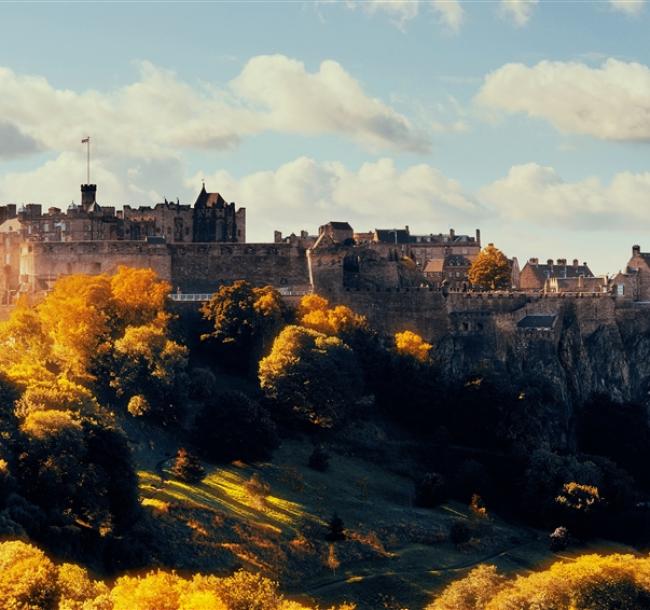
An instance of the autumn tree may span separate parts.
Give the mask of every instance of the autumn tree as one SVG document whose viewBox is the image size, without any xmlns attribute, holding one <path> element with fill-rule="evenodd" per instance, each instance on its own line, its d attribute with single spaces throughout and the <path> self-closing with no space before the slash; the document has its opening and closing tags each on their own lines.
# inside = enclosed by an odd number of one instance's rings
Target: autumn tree
<svg viewBox="0 0 650 610">
<path fill-rule="evenodd" d="M 324 427 L 331 427 L 343 421 L 347 409 L 360 397 L 361 383 L 357 361 L 353 352 L 342 340 L 303 327 L 292 325 L 284 328 L 274 341 L 271 353 L 260 361 L 259 368 L 260 385 L 266 396 L 300 420 Z"/>
<path fill-rule="evenodd" d="M 401 332 L 395 333 L 394 337 L 395 341 L 395 348 L 398 354 L 405 356 L 409 356 L 422 363 L 428 361 L 430 350 L 432 349 L 432 345 L 428 343 L 419 335 L 409 330 Z"/>
<path fill-rule="evenodd" d="M 221 286 L 203 306 L 201 310 L 204 317 L 213 325 L 210 333 L 204 335 L 203 339 L 215 339 L 219 344 L 232 346 L 241 352 L 250 350 L 254 340 L 262 338 L 266 332 L 280 324 L 284 316 L 284 306 L 278 292 L 270 286 L 255 288 L 242 279 L 229 286 Z"/>
<path fill-rule="evenodd" d="M 178 451 L 173 463 L 172 470 L 173 474 L 181 480 L 190 483 L 196 483 L 200 481 L 204 478 L 206 473 L 199 459 L 193 454 L 189 452 L 184 448 L 180 448 Z"/>
<path fill-rule="evenodd" d="M 478 255 L 472 264 L 468 272 L 469 281 L 474 286 L 484 290 L 496 290 L 509 288 L 511 283 L 511 269 L 509 261 L 503 253 L 492 244 L 488 244 Z"/>
<path fill-rule="evenodd" d="M 487 604 L 505 585 L 506 581 L 505 577 L 499 574 L 494 566 L 482 564 L 471 570 L 467 576 L 448 585 L 432 604 L 427 606 L 426 610 L 484 610 Z"/>
<path fill-rule="evenodd" d="M 123 336 L 115 341 L 113 349 L 110 386 L 114 389 L 118 397 L 123 397 L 132 407 L 131 414 L 151 414 L 164 421 L 173 421 L 178 419 L 185 394 L 188 351 L 186 347 L 169 338 L 166 328 L 155 320 L 145 325 L 127 327 Z M 129 401 L 136 396 L 142 396 L 149 408 L 141 408 L 145 405 L 140 398 L 137 405 Z"/>
<path fill-rule="evenodd" d="M 0 543 L 0 608 L 56 610 L 60 593 L 56 566 L 40 549 L 21 541 L 9 541 Z"/>
</svg>

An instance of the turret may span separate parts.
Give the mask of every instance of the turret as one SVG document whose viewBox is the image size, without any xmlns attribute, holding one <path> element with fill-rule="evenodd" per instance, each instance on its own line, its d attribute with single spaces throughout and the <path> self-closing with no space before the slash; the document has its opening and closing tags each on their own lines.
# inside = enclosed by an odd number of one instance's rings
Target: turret
<svg viewBox="0 0 650 610">
<path fill-rule="evenodd" d="M 87 211 L 91 209 L 96 202 L 96 196 L 97 186 L 94 184 L 81 184 L 81 204 L 83 209 Z"/>
</svg>

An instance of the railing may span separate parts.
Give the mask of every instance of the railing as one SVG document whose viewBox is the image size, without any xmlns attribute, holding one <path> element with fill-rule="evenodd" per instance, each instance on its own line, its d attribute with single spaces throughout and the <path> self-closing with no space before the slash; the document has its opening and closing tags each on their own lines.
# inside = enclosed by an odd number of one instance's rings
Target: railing
<svg viewBox="0 0 650 610">
<path fill-rule="evenodd" d="M 209 301 L 212 295 L 211 293 L 171 293 L 169 296 L 170 299 L 177 302 L 200 302 Z"/>
<path fill-rule="evenodd" d="M 202 302 L 209 301 L 213 293 L 185 293 L 177 292 L 175 293 L 170 293 L 169 297 L 172 301 L 179 302 Z M 313 291 L 308 287 L 293 287 L 284 286 L 276 288 L 280 295 L 285 297 L 294 296 L 303 296 L 311 293 Z"/>
</svg>

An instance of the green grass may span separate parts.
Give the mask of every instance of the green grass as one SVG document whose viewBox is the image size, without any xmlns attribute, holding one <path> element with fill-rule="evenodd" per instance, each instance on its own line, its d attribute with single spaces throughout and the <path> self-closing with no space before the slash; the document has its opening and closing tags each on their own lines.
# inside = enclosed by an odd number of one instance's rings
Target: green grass
<svg viewBox="0 0 650 610">
<path fill-rule="evenodd" d="M 418 610 L 450 581 L 461 576 L 478 563 L 487 561 L 508 572 L 523 572 L 543 566 L 558 558 L 549 552 L 545 533 L 509 525 L 493 515 L 478 525 L 479 536 L 459 549 L 448 541 L 448 529 L 455 519 L 474 519 L 467 506 L 452 502 L 431 511 L 412 507 L 412 481 L 391 471 L 382 464 L 333 453 L 327 473 L 313 471 L 306 466 L 312 447 L 308 442 L 290 441 L 277 450 L 272 461 L 253 466 L 239 463 L 209 469 L 203 482 L 192 485 L 174 479 L 170 472 L 153 469 L 150 451 L 141 463 L 150 465 L 139 472 L 142 500 L 154 519 L 161 547 L 169 549 L 168 562 L 189 569 L 207 571 L 228 571 L 240 566 L 263 571 L 279 579 L 285 591 L 305 592 L 324 606 L 348 600 L 358 602 L 360 610 L 387 608 Z M 331 546 L 324 538 L 327 522 L 335 510 L 343 518 L 349 539 Z M 251 493 L 247 483 L 255 473 L 266 486 L 269 494 Z M 159 451 L 166 443 L 158 442 Z"/>
</svg>

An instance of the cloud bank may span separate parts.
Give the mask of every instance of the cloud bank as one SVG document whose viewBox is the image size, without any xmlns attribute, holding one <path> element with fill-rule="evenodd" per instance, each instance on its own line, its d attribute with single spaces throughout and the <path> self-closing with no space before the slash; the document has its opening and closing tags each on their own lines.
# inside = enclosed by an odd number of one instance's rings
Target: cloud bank
<svg viewBox="0 0 650 610">
<path fill-rule="evenodd" d="M 650 68 L 642 64 L 609 59 L 596 68 L 577 62 L 557 62 L 543 61 L 531 67 L 518 63 L 510 63 L 487 75 L 475 100 L 484 107 L 511 113 L 524 113 L 532 117 L 544 119 L 564 133 L 584 134 L 607 140 L 650 141 Z"/>
<path fill-rule="evenodd" d="M 62 151 L 78 148 L 79 135 L 89 133 L 96 137 L 98 154 L 128 154 L 135 157 L 158 158 L 176 154 L 179 149 L 227 149 L 236 145 L 244 137 L 269 131 L 310 135 L 335 134 L 353 141 L 371 151 L 386 149 L 426 152 L 429 145 L 427 137 L 412 126 L 408 119 L 382 101 L 367 94 L 360 83 L 337 62 L 324 60 L 316 72 L 308 72 L 303 63 L 281 55 L 254 56 L 231 83 L 222 88 L 209 84 L 193 86 L 179 79 L 174 73 L 147 62 L 140 63 L 139 80 L 127 86 L 107 92 L 91 90 L 80 92 L 55 88 L 44 77 L 19 75 L 7 68 L 0 68 L 0 114 L 5 122 L 4 131 L 12 130 L 6 155 L 28 147 L 30 138 L 49 150 Z"/>
</svg>

